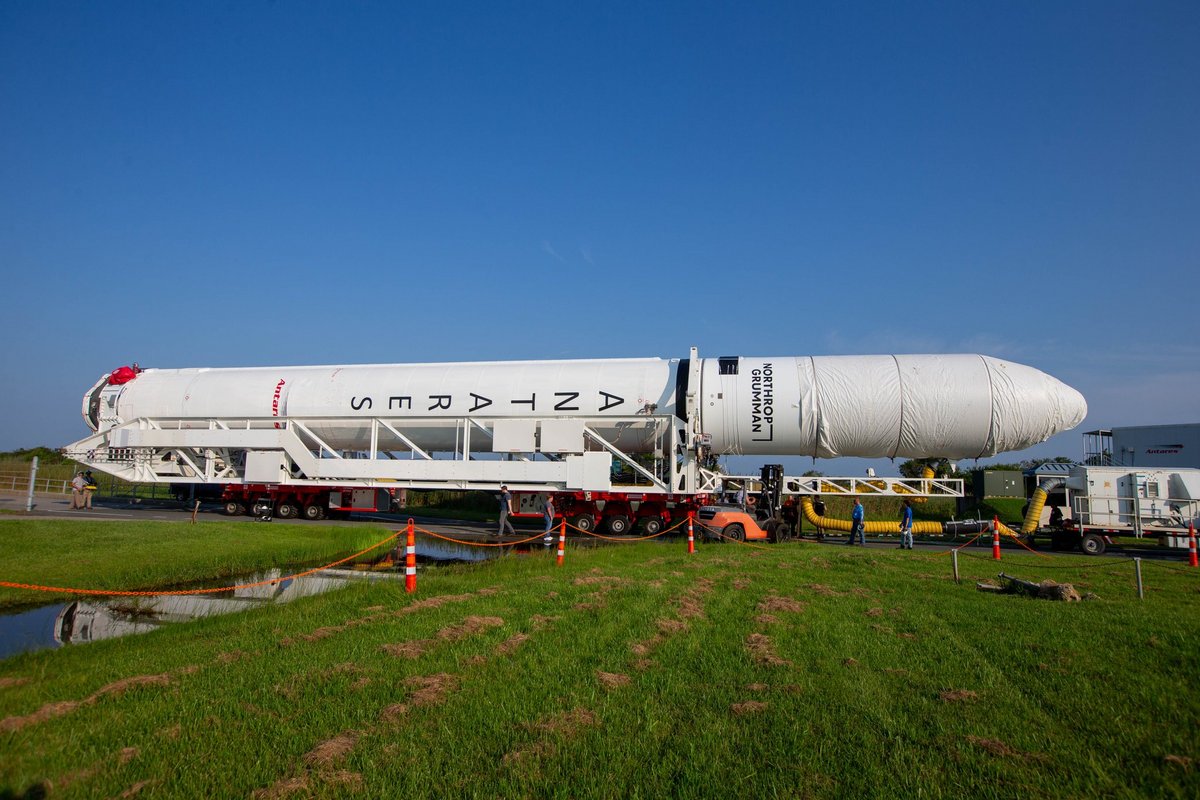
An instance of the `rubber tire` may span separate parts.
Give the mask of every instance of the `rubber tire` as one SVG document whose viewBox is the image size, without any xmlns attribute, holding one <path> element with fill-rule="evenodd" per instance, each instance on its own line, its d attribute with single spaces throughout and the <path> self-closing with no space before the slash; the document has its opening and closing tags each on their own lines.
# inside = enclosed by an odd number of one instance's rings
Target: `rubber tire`
<svg viewBox="0 0 1200 800">
<path fill-rule="evenodd" d="M 739 523 L 732 523 L 724 527 L 721 533 L 724 541 L 729 540 L 740 542 L 745 542 L 745 530 L 743 525 Z"/>
<path fill-rule="evenodd" d="M 606 522 L 609 533 L 616 535 L 623 535 L 629 533 L 631 526 L 629 517 L 622 515 L 615 515 L 607 518 Z"/>
<path fill-rule="evenodd" d="M 773 527 L 771 533 L 771 541 L 778 543 L 785 542 L 792 538 L 791 531 L 791 527 L 785 522 L 780 522 Z"/>
<path fill-rule="evenodd" d="M 662 531 L 663 527 L 663 523 L 661 517 L 647 517 L 642 520 L 641 526 L 646 536 L 652 536 L 656 535 Z"/>
<path fill-rule="evenodd" d="M 325 514 L 325 509 L 321 506 L 317 504 L 308 504 L 303 507 L 302 512 L 304 519 L 311 521 L 316 521 L 324 518 Z"/>
<path fill-rule="evenodd" d="M 584 532 L 591 532 L 595 526 L 595 522 L 593 517 L 585 514 L 573 516 L 568 519 L 568 525 Z"/>
<path fill-rule="evenodd" d="M 281 501 L 276 505 L 275 515 L 282 519 L 294 519 L 300 516 L 300 507 L 295 503 L 288 501 Z"/>
<path fill-rule="evenodd" d="M 1100 555 L 1104 553 L 1106 548 L 1106 543 L 1100 534 L 1092 533 L 1087 533 L 1081 537 L 1079 545 L 1082 552 L 1087 555 Z"/>
<path fill-rule="evenodd" d="M 231 516 L 238 516 L 246 513 L 246 507 L 241 503 L 237 501 L 227 501 L 224 505 L 224 514 Z"/>
</svg>

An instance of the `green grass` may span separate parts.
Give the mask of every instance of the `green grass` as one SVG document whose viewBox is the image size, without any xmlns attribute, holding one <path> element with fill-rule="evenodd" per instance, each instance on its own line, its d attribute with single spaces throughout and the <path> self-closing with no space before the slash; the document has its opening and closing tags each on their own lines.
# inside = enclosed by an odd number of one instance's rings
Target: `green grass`
<svg viewBox="0 0 1200 800">
<path fill-rule="evenodd" d="M 261 569 L 306 563 L 353 553 L 387 536 L 387 529 L 381 527 L 266 524 L 221 521 L 196 523 L 146 522 L 15 520 L 0 520 L 0 549 L 5 555 L 0 571 L 0 581 L 89 589 L 155 589 L 206 579 L 217 579 Z M 58 600 L 70 595 L 0 587 L 0 609 Z"/>
<path fill-rule="evenodd" d="M 549 554 L 513 555 L 486 564 L 424 570 L 414 598 L 398 584 L 373 584 L 122 639 L 15 657 L 0 664 L 0 795 L 37 794 L 50 782 L 55 797 L 109 797 L 140 786 L 139 797 L 359 796 L 430 797 L 1072 797 L 1196 797 L 1200 790 L 1200 705 L 1194 688 L 1200 669 L 1196 632 L 1200 575 L 1177 564 L 1146 563 L 1147 599 L 1137 600 L 1131 564 L 1101 559 L 1010 555 L 1000 564 L 962 554 L 962 585 L 952 583 L 948 556 L 797 543 L 766 548 L 704 544 L 690 556 L 681 542 L 570 549 L 561 569 Z M 1074 605 L 978 593 L 971 583 L 1002 570 L 1025 578 L 1070 580 L 1101 599 Z M 53 718 L 21 725 L 15 721 L 64 701 L 81 703 Z M 384 646 L 425 642 L 425 651 L 410 659 L 391 654 Z M 112 684 L 138 676 L 160 676 L 118 693 Z M 413 678 L 446 688 L 420 694 Z M 625 684 L 607 687 L 601 672 L 625 677 Z M 1191 769 L 1167 757 L 1193 759 Z"/>
</svg>

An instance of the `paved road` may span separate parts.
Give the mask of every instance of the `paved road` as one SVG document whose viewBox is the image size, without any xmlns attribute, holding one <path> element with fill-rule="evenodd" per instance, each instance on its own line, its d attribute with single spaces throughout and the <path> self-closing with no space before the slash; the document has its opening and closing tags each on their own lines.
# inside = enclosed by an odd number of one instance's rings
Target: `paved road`
<svg viewBox="0 0 1200 800">
<path fill-rule="evenodd" d="M 35 498 L 35 508 L 29 517 L 46 519 L 145 520 L 179 521 L 191 518 L 191 509 L 172 501 L 142 501 L 131 503 L 125 500 L 96 500 L 91 511 L 71 510 L 69 497 L 55 494 L 37 494 Z M 409 513 L 392 514 L 353 514 L 350 520 L 293 521 L 296 525 L 352 525 L 366 522 L 402 528 L 411 515 L 419 526 L 447 536 L 498 541 L 494 536 L 495 524 L 422 517 Z M 1101 558 L 1125 559 L 1130 557 L 1187 562 L 1187 551 L 1123 545 L 1113 545 Z M 241 521 L 261 525 L 251 516 L 232 517 L 225 515 L 220 504 L 202 503 L 196 518 Z M 0 490 L 0 511 L 21 512 L 25 517 L 26 494 Z M 916 551 L 940 552 L 952 547 L 955 543 L 917 540 Z M 991 541 L 985 534 L 966 552 L 973 553 L 990 553 Z M 897 549 L 896 539 L 868 540 L 868 549 Z M 523 528 L 518 522 L 518 534 L 522 539 L 542 531 L 540 520 Z M 1044 547 L 1036 552 L 1047 555 L 1083 556 L 1079 551 L 1054 551 Z M 844 535 L 828 536 L 822 546 L 844 546 Z M 1003 552 L 1028 552 L 1018 545 L 1005 540 L 1002 547 Z M 11 515 L 0 513 L 0 520 Z"/>
</svg>

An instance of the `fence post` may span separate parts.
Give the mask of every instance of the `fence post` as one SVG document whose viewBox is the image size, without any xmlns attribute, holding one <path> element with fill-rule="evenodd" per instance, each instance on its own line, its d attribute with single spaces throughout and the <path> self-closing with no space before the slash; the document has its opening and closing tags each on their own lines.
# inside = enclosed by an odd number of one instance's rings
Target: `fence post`
<svg viewBox="0 0 1200 800">
<path fill-rule="evenodd" d="M 998 516 L 995 516 L 993 522 L 993 560 L 1001 560 L 1000 547 L 1000 537 Z"/>
<path fill-rule="evenodd" d="M 957 548 L 952 548 L 951 552 L 952 556 L 953 572 L 953 576 L 956 584 L 960 583 L 958 559 L 958 552 Z"/>
<path fill-rule="evenodd" d="M 38 456 L 33 456 L 31 464 L 31 468 L 28 492 L 26 503 L 26 512 L 32 511 L 34 504 L 34 491 L 39 461 Z"/>
<path fill-rule="evenodd" d="M 414 523 L 413 519 L 409 518 L 407 522 L 406 551 L 405 582 L 406 593 L 414 593 L 416 590 L 416 557 Z"/>
<path fill-rule="evenodd" d="M 1134 557 L 1133 559 L 1135 566 L 1137 589 L 1139 600 L 1144 599 L 1142 573 L 1141 557 Z"/>
<path fill-rule="evenodd" d="M 688 553 L 691 554 L 695 552 L 694 539 L 694 511 L 688 511 Z"/>
<path fill-rule="evenodd" d="M 564 561 L 566 520 L 564 519 L 560 525 L 560 533 L 557 554 L 557 565 L 562 566 Z"/>
<path fill-rule="evenodd" d="M 1200 566 L 1200 560 L 1198 560 L 1197 545 L 1197 541 L 1194 523 L 1189 523 L 1189 564 L 1192 568 Z"/>
</svg>

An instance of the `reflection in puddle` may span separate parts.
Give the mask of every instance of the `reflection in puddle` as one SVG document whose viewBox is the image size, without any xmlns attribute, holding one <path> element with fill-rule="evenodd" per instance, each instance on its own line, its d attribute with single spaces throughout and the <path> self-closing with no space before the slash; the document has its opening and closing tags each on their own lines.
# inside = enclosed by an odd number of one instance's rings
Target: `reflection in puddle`
<svg viewBox="0 0 1200 800">
<path fill-rule="evenodd" d="M 219 593 L 188 595 L 165 595 L 82 600 L 47 606 L 16 614 L 0 615 L 0 660 L 24 652 L 148 632 L 164 625 L 235 612 L 269 603 L 286 603 L 301 597 L 324 593 L 361 580 L 403 580 L 403 550 L 402 546 L 381 556 L 376 562 L 284 580 L 279 579 L 298 570 L 274 570 L 224 581 L 224 583 L 263 584 Z M 500 548 L 478 548 L 417 536 L 417 560 L 424 564 L 443 564 L 482 561 L 499 554 Z M 203 587 L 215 585 L 209 581 Z"/>
</svg>

